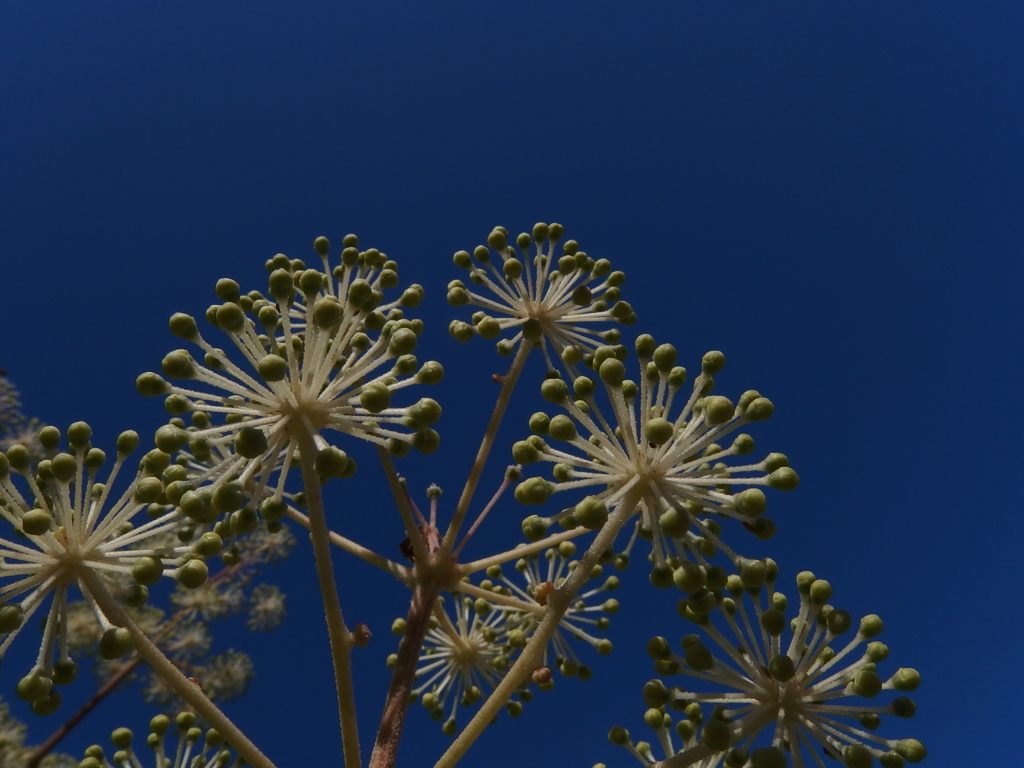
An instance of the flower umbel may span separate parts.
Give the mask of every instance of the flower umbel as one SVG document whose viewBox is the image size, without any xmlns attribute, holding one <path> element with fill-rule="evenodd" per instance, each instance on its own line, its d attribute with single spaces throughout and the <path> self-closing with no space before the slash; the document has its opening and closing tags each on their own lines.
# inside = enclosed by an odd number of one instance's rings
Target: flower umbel
<svg viewBox="0 0 1024 768">
<path fill-rule="evenodd" d="M 739 573 L 718 579 L 679 602 L 680 613 L 703 631 L 682 638 L 682 655 L 676 654 L 665 637 L 652 638 L 647 647 L 661 675 L 683 674 L 706 683 L 699 692 L 665 685 L 659 678 L 644 685 L 644 699 L 650 708 L 645 719 L 656 731 L 673 768 L 695 764 L 713 752 L 728 768 L 786 766 L 788 752 L 796 768 L 820 764 L 820 752 L 850 768 L 868 768 L 877 758 L 884 768 L 894 768 L 924 759 L 927 750 L 915 739 L 885 739 L 872 733 L 882 724 L 882 716 L 911 717 L 916 709 L 914 702 L 903 694 L 878 704 L 873 701 L 884 690 L 902 694 L 916 689 L 921 678 L 914 669 L 899 668 L 885 680 L 876 669 L 889 655 L 888 647 L 875 639 L 882 630 L 882 622 L 875 614 L 864 617 L 848 642 L 839 639 L 856 627 L 848 612 L 829 606 L 832 586 L 806 570 L 795 578 L 800 599 L 795 618 L 787 619 L 788 599 L 773 588 L 778 567 L 771 560 L 746 562 Z M 677 755 L 665 707 L 686 713 L 674 729 L 681 742 Z M 612 741 L 631 748 L 629 738 L 613 730 Z M 704 642 L 705 636 L 718 648 L 713 652 Z M 702 705 L 714 707 L 705 715 Z"/>
<path fill-rule="evenodd" d="M 156 373 L 143 374 L 136 382 L 140 393 L 167 396 L 166 407 L 175 416 L 192 412 L 193 431 L 170 425 L 158 431 L 158 446 L 173 453 L 187 445 L 198 461 L 220 458 L 209 474 L 210 492 L 229 484 L 235 510 L 245 497 L 260 499 L 272 473 L 279 474 L 272 502 L 279 507 L 286 477 L 297 449 L 297 430 L 316 436 L 318 472 L 325 478 L 350 475 L 356 467 L 340 449 L 328 447 L 320 432 L 333 429 L 383 446 L 397 456 L 413 447 L 428 454 L 438 447 L 438 434 L 429 427 L 440 417 L 440 406 L 428 398 L 406 407 L 391 406 L 393 394 L 415 383 L 437 383 L 444 373 L 436 361 L 420 366 L 413 354 L 422 322 L 405 319 L 400 306 L 416 307 L 423 293 L 415 284 L 394 301 L 384 302 L 383 291 L 398 285 L 397 264 L 375 249 L 359 252 L 355 235 L 347 235 L 339 264 L 331 268 L 326 237 L 314 241 L 324 270 L 307 269 L 304 263 L 279 254 L 269 261 L 269 298 L 257 291 L 242 295 L 235 280 L 221 279 L 216 292 L 223 303 L 210 306 L 205 318 L 229 337 L 244 362 L 236 362 L 202 337 L 192 316 L 175 313 L 168 325 L 174 334 L 197 345 L 203 351 L 202 363 L 183 348 L 169 353 L 162 362 L 164 376 L 191 381 L 209 391 L 171 385 Z"/>
<path fill-rule="evenodd" d="M 152 762 L 143 762 L 142 756 L 133 749 L 134 734 L 127 728 L 118 728 L 112 732 L 111 741 L 116 750 L 109 763 L 102 747 L 95 744 L 87 749 L 78 768 L 108 768 L 126 766 L 141 768 L 145 765 L 151 765 L 157 768 L 225 768 L 233 763 L 235 756 L 229 749 L 220 733 L 210 728 L 205 733 L 196 724 L 197 718 L 192 712 L 180 712 L 173 721 L 165 715 L 158 715 L 151 720 L 146 745 L 154 753 Z M 177 745 L 170 749 L 171 734 L 177 734 Z"/>
<path fill-rule="evenodd" d="M 97 474 L 107 460 L 104 452 L 90 444 L 91 429 L 82 421 L 68 428 L 69 452 L 57 452 L 61 437 L 56 427 L 46 427 L 39 436 L 50 456 L 32 470 L 28 449 L 16 445 L 0 456 L 0 515 L 14 528 L 14 537 L 0 537 L 0 632 L 7 634 L 0 646 L 1 656 L 52 591 L 54 598 L 46 618 L 39 655 L 31 673 L 18 684 L 18 694 L 42 715 L 56 710 L 61 697 L 52 687 L 72 682 L 78 671 L 68 652 L 68 595 L 73 585 L 79 587 L 104 630 L 100 643 L 101 656 L 114 659 L 132 648 L 126 629 L 112 627 L 81 577 L 88 570 L 111 591 L 121 594 L 123 581 L 134 579 L 137 583 L 124 594 L 127 602 L 140 605 L 146 599 L 147 587 L 165 576 L 175 577 L 185 585 L 198 586 L 206 577 L 206 564 L 192 556 L 192 548 L 166 536 L 182 525 L 182 515 L 157 504 L 146 522 L 136 525 L 138 513 L 161 497 L 164 489 L 156 469 L 146 460 L 125 491 L 118 497 L 111 490 L 124 461 L 139 443 L 135 432 L 123 432 L 117 440 L 117 458 L 105 482 L 98 482 Z M 28 488 L 24 496 L 11 475 L 20 476 Z"/>
<path fill-rule="evenodd" d="M 524 504 L 541 504 L 555 491 L 600 488 L 575 506 L 549 518 L 531 517 L 524 521 L 524 531 L 531 540 L 539 540 L 553 520 L 570 527 L 602 528 L 610 510 L 624 503 L 633 503 L 640 514 L 640 535 L 652 541 L 657 578 L 671 584 L 672 566 L 689 559 L 702 564 L 720 548 L 736 563 L 738 556 L 722 542 L 720 524 L 708 515 L 737 519 L 763 540 L 774 534 L 774 524 L 762 515 L 767 503 L 759 486 L 734 493 L 734 485 L 767 486 L 782 490 L 795 489 L 799 479 L 782 454 L 772 454 L 757 463 L 731 465 L 722 461 L 754 452 L 754 440 L 741 433 L 725 449 L 718 443 L 748 423 L 766 420 L 774 412 L 772 402 L 750 389 L 734 404 L 725 397 L 711 394 L 715 376 L 725 365 L 723 353 L 707 352 L 691 391 L 676 416 L 671 413 L 687 377 L 686 369 L 676 365 L 676 350 L 669 344 L 657 346 L 650 335 L 641 335 L 635 342 L 640 364 L 639 385 L 625 378 L 628 351 L 624 345 L 598 347 L 590 363 L 606 390 L 611 411 L 607 416 L 596 402 L 596 379 L 582 375 L 569 384 L 559 378 L 548 378 L 540 387 L 543 398 L 566 409 L 568 415 L 535 414 L 529 421 L 534 436 L 513 446 L 513 458 L 523 465 L 538 461 L 551 461 L 556 484 L 534 476 L 516 488 L 516 498 Z M 543 439 L 568 444 L 566 449 L 557 448 Z"/>
<path fill-rule="evenodd" d="M 566 541 L 543 552 L 543 559 L 534 554 L 517 560 L 514 567 L 526 585 L 503 575 L 500 565 L 488 568 L 487 575 L 501 584 L 484 581 L 480 586 L 495 593 L 494 608 L 507 614 L 509 644 L 522 649 L 544 615 L 548 595 L 560 586 L 579 562 L 571 559 L 577 550 L 573 541 Z M 611 623 L 607 616 L 617 612 L 619 608 L 618 601 L 613 599 L 600 600 L 604 593 L 618 588 L 620 579 L 612 574 L 599 586 L 580 592 L 568 607 L 544 652 L 542 666 L 556 666 L 563 675 L 588 680 L 592 673 L 589 667 L 581 663 L 568 637 L 586 642 L 604 656 L 612 651 L 612 645 L 608 639 L 595 636 L 593 632 L 606 630 Z M 598 565 L 589 577 L 595 581 L 603 577 L 603 567 Z M 514 598 L 520 605 L 498 602 L 502 596 Z"/>
<path fill-rule="evenodd" d="M 542 345 L 549 368 L 553 367 L 548 346 L 571 370 L 600 344 L 608 340 L 618 341 L 618 330 L 611 329 L 611 337 L 601 332 L 602 326 L 617 321 L 627 324 L 635 322 L 636 316 L 629 304 L 620 300 L 620 286 L 625 280 L 624 272 L 612 271 L 608 259 L 593 260 L 572 240 L 564 242 L 556 254 L 556 248 L 564 232 L 562 225 L 537 223 L 532 234 L 522 233 L 515 239 L 521 254 L 508 241 L 508 231 L 502 227 L 495 228 L 488 237 L 488 243 L 498 254 L 500 261 L 495 263 L 487 246 L 477 246 L 472 253 L 460 251 L 453 256 L 456 266 L 470 270 L 470 282 L 488 290 L 493 298 L 476 293 L 458 279 L 448 285 L 448 302 L 454 306 L 473 305 L 482 309 L 473 316 L 471 325 L 454 320 L 448 330 L 462 342 L 477 334 L 488 341 L 510 332 L 511 336 L 498 342 L 498 352 L 508 355 L 520 341 Z"/>
</svg>

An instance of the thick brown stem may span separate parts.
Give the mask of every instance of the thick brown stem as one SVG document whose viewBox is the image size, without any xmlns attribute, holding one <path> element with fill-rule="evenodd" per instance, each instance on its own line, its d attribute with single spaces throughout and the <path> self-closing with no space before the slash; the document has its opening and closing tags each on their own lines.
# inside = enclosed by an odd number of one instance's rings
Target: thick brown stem
<svg viewBox="0 0 1024 768">
<path fill-rule="evenodd" d="M 143 663 L 142 657 L 136 657 L 126 663 L 77 711 L 44 742 L 33 750 L 29 756 L 25 768 L 36 768 L 49 753 L 124 680 Z"/>
<path fill-rule="evenodd" d="M 414 590 L 387 697 L 370 763 L 368 768 L 392 768 L 395 764 L 399 744 L 422 646 L 434 604 L 440 591 L 435 587 L 418 584 Z"/>
</svg>

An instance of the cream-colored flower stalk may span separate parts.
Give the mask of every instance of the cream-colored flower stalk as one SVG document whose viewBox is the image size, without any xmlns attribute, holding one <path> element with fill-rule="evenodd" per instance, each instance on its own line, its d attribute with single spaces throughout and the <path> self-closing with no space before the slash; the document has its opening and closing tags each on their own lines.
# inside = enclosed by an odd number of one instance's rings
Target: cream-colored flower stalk
<svg viewBox="0 0 1024 768">
<path fill-rule="evenodd" d="M 223 768 L 235 764 L 235 756 L 219 732 L 211 728 L 205 731 L 196 725 L 197 719 L 192 712 L 180 712 L 173 721 L 165 715 L 158 715 L 151 720 L 146 746 L 154 755 L 149 759 L 134 748 L 134 734 L 129 728 L 117 728 L 111 735 L 111 742 L 115 749 L 109 762 L 102 747 L 97 744 L 88 748 L 78 768 L 148 768 Z M 170 740 L 176 735 L 176 745 Z"/>
<path fill-rule="evenodd" d="M 682 561 L 703 564 L 720 548 L 735 562 L 739 557 L 723 542 L 718 517 L 736 519 L 762 539 L 772 536 L 775 524 L 763 515 L 767 500 L 760 486 L 786 490 L 795 489 L 799 479 L 781 453 L 751 464 L 735 461 L 755 450 L 752 437 L 739 433 L 726 448 L 723 441 L 748 423 L 766 420 L 773 412 L 773 404 L 754 390 L 745 392 L 735 404 L 726 397 L 711 394 L 715 376 L 725 365 L 723 353 L 707 352 L 689 395 L 680 396 L 687 377 L 686 370 L 676 365 L 676 350 L 669 344 L 658 346 L 650 335 L 641 335 L 635 345 L 639 358 L 639 383 L 626 379 L 628 350 L 623 345 L 598 347 L 591 361 L 596 377 L 578 376 L 572 383 L 553 377 L 542 382 L 542 396 L 568 413 L 552 416 L 539 412 L 529 419 L 534 436 L 513 446 L 513 457 L 522 465 L 544 460 L 553 464 L 554 484 L 537 476 L 524 481 L 516 488 L 516 498 L 524 504 L 541 504 L 557 491 L 583 490 L 593 492 L 574 507 L 546 518 L 532 516 L 524 521 L 524 531 L 531 540 L 541 539 L 550 523 L 601 529 L 611 510 L 624 503 L 633 505 L 640 516 L 640 534 L 652 542 L 655 570 L 652 576 L 661 586 L 671 585 L 673 571 Z M 610 410 L 598 404 L 596 378 L 603 384 Z M 735 486 L 749 486 L 737 492 Z"/>
<path fill-rule="evenodd" d="M 505 576 L 500 566 L 492 566 L 486 571 L 489 578 L 480 585 L 495 594 L 495 609 L 507 614 L 509 644 L 517 648 L 523 648 L 545 614 L 548 595 L 563 584 L 568 575 L 579 563 L 572 558 L 576 553 L 576 544 L 569 540 L 544 551 L 543 559 L 534 554 L 517 560 L 514 566 L 519 578 Z M 606 598 L 606 592 L 618 589 L 619 577 L 611 575 L 598 586 L 581 591 L 571 603 L 563 616 L 544 651 L 542 666 L 556 666 L 563 675 L 588 680 L 592 675 L 591 669 L 580 661 L 569 639 L 585 642 L 603 656 L 613 651 L 611 641 L 596 634 L 607 629 L 610 624 L 608 616 L 617 613 L 619 606 L 618 600 Z M 589 578 L 595 581 L 603 578 L 603 566 L 597 565 Z M 502 597 L 513 597 L 519 604 L 498 602 Z"/>
<path fill-rule="evenodd" d="M 875 615 L 866 616 L 856 626 L 848 612 L 831 607 L 832 585 L 805 571 L 795 577 L 800 600 L 794 616 L 787 616 L 788 599 L 773 588 L 778 570 L 773 561 L 745 561 L 738 574 L 708 573 L 708 584 L 679 602 L 680 614 L 696 624 L 701 633 L 683 636 L 678 653 L 664 637 L 651 638 L 647 646 L 659 674 L 688 676 L 686 687 L 670 687 L 657 678 L 644 686 L 647 724 L 653 727 L 669 759 L 657 763 L 620 728 L 612 730 L 610 739 L 645 758 L 641 762 L 669 768 L 720 763 L 728 768 L 773 768 L 822 766 L 821 754 L 850 768 L 869 768 L 877 759 L 884 768 L 895 768 L 924 759 L 927 750 L 915 739 L 889 739 L 874 734 L 886 717 L 910 718 L 916 711 L 915 703 L 906 696 L 885 697 L 886 692 L 901 694 L 915 690 L 921 680 L 917 671 L 900 667 L 885 677 L 877 669 L 889 656 L 889 648 L 875 639 L 882 630 L 882 621 Z M 673 730 L 670 710 L 683 713 Z"/>
<path fill-rule="evenodd" d="M 438 446 L 438 435 L 430 427 L 440 416 L 440 406 L 426 398 L 410 406 L 393 406 L 392 396 L 412 384 L 439 382 L 444 372 L 436 361 L 420 366 L 413 354 L 423 323 L 405 318 L 399 306 L 416 307 L 422 296 L 422 288 L 413 285 L 394 301 L 384 302 L 383 291 L 398 286 L 397 264 L 375 249 L 359 252 L 355 235 L 348 235 L 339 265 L 331 266 L 327 238 L 318 238 L 314 244 L 322 263 L 322 272 L 279 254 L 269 261 L 269 298 L 257 291 L 242 295 L 235 280 L 221 279 L 216 292 L 223 303 L 210 306 L 205 318 L 228 336 L 238 353 L 237 360 L 205 339 L 191 315 L 175 314 L 168 323 L 172 333 L 199 346 L 201 360 L 182 348 L 166 355 L 161 366 L 166 377 L 193 382 L 187 386 L 172 385 L 154 372 L 141 375 L 136 386 L 145 395 L 167 395 L 166 406 L 174 416 L 192 412 L 193 430 L 168 425 L 157 432 L 158 446 L 174 452 L 187 446 L 199 461 L 217 460 L 206 476 L 208 498 L 194 493 L 187 501 L 221 512 L 236 512 L 247 498 L 261 499 L 281 513 L 284 486 L 298 449 L 298 431 L 315 436 L 318 469 L 323 477 L 348 476 L 356 468 L 343 452 L 328 445 L 321 432 L 332 430 L 370 441 L 400 456 L 413 447 L 428 454 Z M 276 473 L 274 494 L 267 500 L 263 491 Z"/>
<path fill-rule="evenodd" d="M 192 548 L 166 535 L 179 529 L 185 521 L 179 513 L 156 504 L 165 491 L 159 475 L 169 458 L 157 451 L 143 459 L 142 467 L 119 495 L 113 487 L 125 459 L 139 445 L 136 432 L 123 432 L 117 440 L 117 458 L 104 483 L 97 476 L 106 461 L 106 453 L 90 444 L 91 428 L 81 421 L 68 428 L 69 452 L 57 452 L 61 437 L 56 427 L 46 427 L 39 436 L 50 457 L 32 468 L 28 449 L 16 445 L 0 456 L 0 515 L 13 527 L 14 535 L 0 538 L 0 633 L 7 635 L 0 645 L 1 656 L 51 593 L 54 597 L 46 614 L 39 654 L 31 673 L 18 683 L 18 696 L 33 703 L 33 709 L 42 715 L 56 710 L 61 698 L 53 686 L 71 683 L 78 671 L 68 652 L 68 597 L 74 587 L 81 591 L 103 629 L 99 652 L 106 658 L 116 658 L 131 649 L 129 630 L 113 626 L 98 606 L 90 584 L 99 584 L 134 605 L 146 600 L 147 587 L 167 575 L 187 586 L 196 587 L 205 581 L 208 567 Z M 121 585 L 132 580 L 137 583 L 125 593 Z M 150 514 L 140 523 L 138 514 L 149 507 Z"/>
<path fill-rule="evenodd" d="M 626 278 L 622 272 L 612 271 L 608 259 L 592 260 L 572 239 L 558 246 L 564 232 L 562 225 L 537 223 L 532 234 L 522 233 L 516 239 L 519 252 L 508 241 L 508 231 L 502 227 L 495 228 L 487 239 L 499 258 L 495 261 L 488 246 L 478 245 L 473 252 L 459 251 L 454 256 L 454 265 L 468 270 L 471 283 L 487 291 L 478 293 L 458 279 L 448 285 L 448 302 L 454 306 L 472 305 L 480 308 L 470 324 L 454 320 L 449 331 L 463 342 L 476 334 L 486 339 L 504 338 L 498 342 L 498 351 L 510 355 L 517 344 L 524 341 L 542 346 L 550 369 L 552 352 L 573 370 L 598 346 L 611 339 L 618 340 L 618 330 L 606 327 L 616 321 L 628 324 L 635 322 L 636 316 L 629 304 L 620 300 L 620 286 Z"/>
</svg>

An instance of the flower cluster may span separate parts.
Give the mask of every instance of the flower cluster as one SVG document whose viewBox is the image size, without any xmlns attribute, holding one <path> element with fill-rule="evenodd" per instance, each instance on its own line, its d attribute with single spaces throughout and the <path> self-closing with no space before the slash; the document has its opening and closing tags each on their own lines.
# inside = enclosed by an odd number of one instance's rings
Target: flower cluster
<svg viewBox="0 0 1024 768">
<path fill-rule="evenodd" d="M 489 234 L 488 243 L 501 260 L 496 263 L 488 246 L 478 245 L 473 252 L 459 251 L 454 256 L 455 265 L 468 270 L 471 283 L 487 289 L 492 297 L 476 293 L 459 280 L 449 283 L 447 299 L 452 306 L 472 305 L 481 308 L 472 318 L 472 325 L 456 320 L 450 326 L 450 333 L 462 342 L 477 334 L 488 341 L 512 333 L 498 342 L 498 352 L 508 355 L 520 341 L 542 345 L 549 368 L 553 368 L 549 347 L 571 370 L 600 344 L 611 338 L 618 339 L 618 331 L 612 329 L 613 337 L 601 332 L 601 326 L 617 321 L 631 325 L 637 318 L 631 306 L 620 299 L 624 273 L 612 270 L 608 259 L 595 260 L 582 251 L 574 240 L 565 241 L 555 252 L 564 232 L 562 225 L 538 223 L 533 228 L 533 234 L 523 233 L 516 238 L 521 254 L 509 243 L 507 229 L 498 226 Z"/>
<path fill-rule="evenodd" d="M 60 695 L 53 686 L 71 683 L 78 671 L 68 652 L 68 596 L 73 586 L 80 589 L 101 627 L 100 654 L 106 658 L 116 658 L 130 651 L 131 640 L 126 629 L 112 626 L 97 605 L 93 593 L 97 587 L 122 594 L 125 582 L 136 582 L 123 595 L 129 604 L 142 605 L 148 594 L 147 587 L 166 575 L 191 588 L 204 583 L 208 570 L 200 554 L 171 535 L 182 526 L 182 516 L 157 503 L 165 489 L 159 475 L 170 459 L 158 451 L 149 453 L 126 489 L 119 496 L 112 490 L 119 471 L 140 440 L 134 432 L 123 432 L 117 440 L 117 457 L 105 483 L 96 478 L 106 461 L 106 454 L 89 442 L 93 431 L 82 421 L 68 428 L 68 452 L 57 452 L 62 438 L 56 427 L 45 427 L 39 437 L 49 456 L 32 469 L 29 450 L 17 445 L 0 454 L 0 516 L 10 524 L 13 536 L 0 536 L 0 633 L 7 634 L 0 646 L 1 656 L 52 591 L 54 597 L 46 617 L 39 654 L 32 672 L 18 684 L 18 694 L 39 713 L 53 712 L 60 704 Z M 145 508 L 147 520 L 139 525 L 137 518 Z M 14 481 L 18 476 L 26 487 L 24 494 Z"/>
<path fill-rule="evenodd" d="M 418 685 L 412 693 L 429 712 L 434 720 L 443 721 L 442 731 L 452 737 L 457 731 L 455 712 L 457 703 L 469 707 L 479 702 L 485 691 L 490 690 L 501 680 L 517 649 L 509 641 L 509 626 L 504 613 L 491 610 L 490 603 L 484 602 L 479 604 L 470 597 L 456 594 L 453 601 L 455 607 L 454 618 L 449 616 L 442 598 L 435 603 L 434 614 L 424 641 L 416 674 Z M 507 703 L 507 709 L 514 718 L 522 712 L 522 703 L 515 701 Z M 399 636 L 405 631 L 405 620 L 397 619 L 391 630 Z M 521 691 L 520 700 L 529 701 L 529 691 Z M 389 659 L 389 665 L 393 665 L 397 658 L 394 654 Z"/>
<path fill-rule="evenodd" d="M 856 626 L 849 613 L 828 604 L 833 592 L 830 584 L 805 571 L 796 577 L 800 602 L 794 617 L 787 619 L 788 599 L 773 588 L 778 570 L 773 561 L 746 561 L 738 574 L 708 573 L 707 583 L 679 602 L 679 612 L 703 631 L 683 637 L 680 656 L 663 636 L 652 638 L 647 647 L 660 675 L 685 675 L 698 682 L 699 691 L 667 686 L 659 678 L 646 683 L 643 694 L 649 708 L 644 721 L 654 729 L 671 766 L 784 768 L 790 755 L 796 768 L 820 764 L 819 752 L 852 768 L 867 768 L 877 759 L 884 768 L 895 768 L 924 759 L 927 750 L 915 739 L 887 739 L 874 734 L 885 715 L 909 719 L 917 710 L 911 698 L 901 694 L 882 703 L 871 701 L 885 690 L 902 694 L 916 689 L 921 678 L 913 668 L 898 668 L 885 680 L 877 668 L 889 655 L 888 647 L 875 639 L 882 630 L 882 621 L 875 614 L 864 617 L 849 640 L 840 640 Z M 645 764 L 655 763 L 649 743 L 634 743 L 623 728 L 614 728 L 609 740 L 628 749 Z M 674 730 L 668 709 L 683 713 Z M 718 650 L 711 651 L 703 640 L 708 638 Z M 673 742 L 673 730 L 681 743 Z"/>
<path fill-rule="evenodd" d="M 490 566 L 486 575 L 501 584 L 484 581 L 480 587 L 493 593 L 494 597 L 480 597 L 477 610 L 481 608 L 480 601 L 492 601 L 495 608 L 507 615 L 509 644 L 522 649 L 544 615 L 548 595 L 562 585 L 568 575 L 579 563 L 571 558 L 576 554 L 576 544 L 566 540 L 556 547 L 545 550 L 542 558 L 535 554 L 515 561 L 515 570 L 524 583 L 505 576 L 499 566 Z M 617 613 L 620 604 L 614 598 L 602 599 L 606 592 L 619 589 L 618 576 L 610 575 L 600 585 L 577 594 L 565 613 L 544 652 L 542 666 L 556 666 L 563 675 L 588 680 L 592 674 L 590 668 L 582 664 L 570 643 L 569 638 L 586 642 L 602 655 L 610 654 L 613 646 L 608 639 L 595 636 L 593 632 L 606 630 L 610 624 L 608 616 Z M 603 578 L 603 565 L 597 565 L 591 573 L 590 580 Z"/>
<path fill-rule="evenodd" d="M 412 446 L 427 454 L 436 449 L 440 438 L 431 427 L 441 416 L 437 402 L 425 398 L 410 406 L 392 406 L 393 394 L 415 383 L 438 383 L 444 371 L 436 361 L 420 365 L 413 354 L 423 322 L 406 319 L 401 308 L 418 306 L 423 289 L 414 284 L 393 301 L 384 302 L 383 291 L 398 286 L 397 264 L 376 249 L 359 251 L 357 237 L 347 235 L 338 265 L 331 267 L 327 238 L 319 238 L 313 243 L 322 263 L 322 272 L 281 254 L 268 261 L 269 297 L 255 290 L 243 296 L 235 280 L 221 279 L 215 289 L 221 302 L 208 308 L 206 321 L 226 334 L 239 353 L 237 361 L 205 339 L 191 315 L 175 314 L 169 322 L 171 333 L 200 347 L 202 360 L 181 348 L 164 357 L 161 370 L 168 378 L 195 382 L 188 387 L 172 385 L 155 372 L 140 375 L 136 386 L 144 395 L 166 395 L 165 406 L 173 416 L 192 415 L 190 428 L 174 422 L 157 431 L 157 445 L 170 453 L 186 447 L 205 470 L 193 472 L 179 499 L 185 513 L 201 522 L 240 510 L 247 498 L 257 499 L 270 519 L 281 511 L 285 480 L 297 454 L 299 430 L 315 436 L 318 472 L 325 478 L 350 476 L 355 470 L 354 461 L 322 439 L 321 430 L 336 430 L 383 446 L 396 455 L 404 455 Z M 277 474 L 275 490 L 268 498 L 264 492 L 272 475 Z"/>
<path fill-rule="evenodd" d="M 785 455 L 774 453 L 755 463 L 729 465 L 726 460 L 753 453 L 755 445 L 749 434 L 738 434 L 726 448 L 720 443 L 748 423 L 762 421 L 773 415 L 773 403 L 755 390 L 746 391 L 735 404 L 724 396 L 712 395 L 714 377 L 726 362 L 721 352 L 707 352 L 702 361 L 702 371 L 675 416 L 671 413 L 688 376 L 685 369 L 676 365 L 676 350 L 669 343 L 658 346 L 650 335 L 640 335 L 635 344 L 639 360 L 639 384 L 626 378 L 627 347 L 620 345 L 598 347 L 589 363 L 606 391 L 611 413 L 605 413 L 596 401 L 597 383 L 593 377 L 579 376 L 570 384 L 555 376 L 544 381 L 540 392 L 547 401 L 566 409 L 567 414 L 550 415 L 539 411 L 529 419 L 534 436 L 513 445 L 513 458 L 523 465 L 541 461 L 553 462 L 554 484 L 537 476 L 524 481 L 516 489 L 516 499 L 525 504 L 542 504 L 556 491 L 598 488 L 574 507 L 545 519 L 534 515 L 524 520 L 524 533 L 532 540 L 540 540 L 551 523 L 600 529 L 616 506 L 626 504 L 640 513 L 641 535 L 652 541 L 655 580 L 670 584 L 674 565 L 692 561 L 702 564 L 720 548 L 735 562 L 739 557 L 722 541 L 720 524 L 711 515 L 738 520 L 761 539 L 769 538 L 776 530 L 772 521 L 763 516 L 767 500 L 759 485 L 791 491 L 799 482 Z M 557 449 L 544 438 L 567 446 Z M 734 486 L 754 486 L 735 493 Z"/>
<path fill-rule="evenodd" d="M 205 733 L 196 724 L 196 716 L 190 712 L 180 712 L 173 721 L 165 715 L 158 715 L 151 720 L 146 745 L 154 754 L 152 763 L 143 763 L 138 752 L 133 749 L 134 736 L 131 730 L 119 727 L 111 735 L 111 742 L 116 749 L 109 763 L 101 746 L 93 745 L 86 749 L 84 758 L 79 764 L 79 768 L 107 768 L 128 766 L 140 768 L 147 764 L 160 768 L 226 768 L 234 763 L 235 756 L 216 730 L 208 729 Z M 177 734 L 177 745 L 170 749 L 170 734 Z"/>
</svg>

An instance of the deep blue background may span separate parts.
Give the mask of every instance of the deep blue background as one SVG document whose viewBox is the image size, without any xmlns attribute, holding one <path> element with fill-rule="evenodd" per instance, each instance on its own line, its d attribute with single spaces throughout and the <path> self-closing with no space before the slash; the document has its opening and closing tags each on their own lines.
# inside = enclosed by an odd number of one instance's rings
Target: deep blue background
<svg viewBox="0 0 1024 768">
<path fill-rule="evenodd" d="M 538 221 L 560 221 L 585 250 L 628 271 L 625 295 L 642 317 L 635 329 L 675 343 L 691 369 L 708 348 L 728 352 L 719 390 L 733 396 L 754 386 L 776 402 L 776 418 L 755 432 L 761 448 L 787 452 L 804 480 L 798 492 L 771 500 L 779 535 L 766 545 L 747 537 L 749 554 L 775 556 L 789 578 L 806 568 L 832 580 L 839 606 L 883 615 L 894 666 L 915 666 L 924 674 L 917 718 L 885 727 L 890 736 L 916 735 L 929 745 L 931 766 L 1009 765 L 1019 752 L 1020 607 L 1021 257 L 1024 182 L 1023 11 L 1019 3 L 901 0 L 678 3 L 479 3 L 53 2 L 34 0 L 0 8 L 0 284 L 3 290 L 0 362 L 22 389 L 27 411 L 61 427 L 84 417 L 107 448 L 121 428 L 150 433 L 165 418 L 160 404 L 135 395 L 133 378 L 179 344 L 165 330 L 172 311 L 204 312 L 217 277 L 232 276 L 247 289 L 264 287 L 263 261 L 278 251 L 308 259 L 314 236 L 354 233 L 401 262 L 403 280 L 424 283 L 428 297 L 418 312 L 433 333 L 420 348 L 446 363 L 442 451 L 402 463 L 413 489 L 438 481 L 453 504 L 497 391 L 489 376 L 507 365 L 480 339 L 461 349 L 444 331 L 454 312 L 443 301 L 453 251 L 479 244 L 496 223 L 518 232 Z M 629 765 L 633 760 L 603 739 L 614 723 L 646 739 L 640 688 L 652 673 L 642 649 L 647 636 L 687 633 L 673 608 L 676 594 L 653 592 L 636 568 L 611 631 L 617 649 L 588 683 L 562 682 L 512 726 L 506 717 L 477 744 L 466 765 Z M 272 575 L 290 595 L 290 617 L 272 637 L 220 631 L 221 645 L 245 644 L 259 673 L 247 697 L 227 709 L 281 767 L 336 764 L 337 723 L 325 634 L 307 543 L 301 541 L 291 562 Z M 337 566 L 348 621 L 367 621 L 377 637 L 357 655 L 360 716 L 367 753 L 385 690 L 390 618 L 405 613 L 403 589 L 340 557 Z M 356 478 L 333 497 L 332 525 L 395 556 L 401 528 L 369 454 Z M 121 693 L 65 743 L 76 754 L 119 724 L 145 729 L 133 694 Z M 418 707 L 411 718 L 399 765 L 431 765 L 446 741 Z M 514 544 L 523 510 L 509 502 L 469 549 L 477 557 Z M 522 388 L 501 438 L 504 445 L 524 435 L 536 393 Z M 1 674 L 8 693 L 27 662 L 18 657 Z M 480 493 L 493 489 L 506 458 L 503 447 Z M 44 739 L 57 717 L 30 725 L 33 741 Z M 62 711 L 89 694 L 82 683 Z"/>
</svg>

